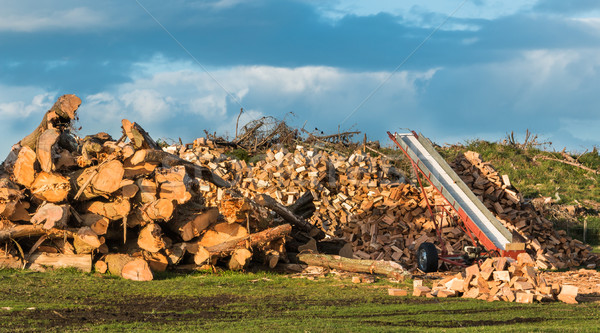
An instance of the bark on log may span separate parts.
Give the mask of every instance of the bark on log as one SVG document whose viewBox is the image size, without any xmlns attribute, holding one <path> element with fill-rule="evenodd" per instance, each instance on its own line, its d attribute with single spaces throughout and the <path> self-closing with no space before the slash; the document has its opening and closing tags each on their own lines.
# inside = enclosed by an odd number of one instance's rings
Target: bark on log
<svg viewBox="0 0 600 333">
<path fill-rule="evenodd" d="M 105 256 L 104 260 L 107 264 L 108 268 L 108 271 L 112 274 L 117 276 L 121 276 L 122 270 L 125 265 L 132 260 L 136 259 L 126 254 L 114 253 L 116 254 L 109 254 Z"/>
<path fill-rule="evenodd" d="M 208 247 L 223 243 L 232 239 L 248 236 L 248 232 L 246 228 L 236 223 L 230 224 L 226 222 L 222 222 L 215 225 L 210 229 L 206 231 L 199 241 L 199 245 L 206 247 Z"/>
<path fill-rule="evenodd" d="M 99 237 L 90 227 L 85 226 L 80 228 L 74 236 L 73 244 L 75 248 L 76 253 L 80 254 L 91 253 L 98 248 L 104 243 L 104 239 Z"/>
<path fill-rule="evenodd" d="M 166 225 L 170 230 L 176 233 L 181 237 L 183 241 L 189 241 L 194 238 L 200 236 L 201 233 L 217 221 L 219 214 L 218 209 L 212 208 L 203 212 L 189 212 L 185 210 L 185 206 L 181 207 L 178 207 L 178 211 L 174 218 Z"/>
<path fill-rule="evenodd" d="M 291 223 L 299 228 L 304 231 L 311 233 L 311 232 L 316 234 L 313 237 L 317 239 L 321 239 L 325 237 L 324 231 L 319 230 L 315 233 L 316 228 L 308 222 L 292 213 L 289 209 L 279 203 L 271 197 L 265 194 L 260 194 L 254 197 L 254 201 L 261 206 L 266 207 L 274 211 L 280 216 L 287 222 Z"/>
<path fill-rule="evenodd" d="M 28 262 L 29 262 L 26 268 L 36 265 L 43 266 L 47 266 L 55 268 L 75 268 L 84 272 L 91 272 L 92 268 L 92 259 L 90 254 L 74 254 L 34 253 L 29 257 Z"/>
<path fill-rule="evenodd" d="M 249 235 L 249 236 L 233 239 L 223 243 L 207 247 L 206 250 L 208 250 L 211 255 L 216 256 L 224 256 L 229 254 L 237 248 L 246 246 L 246 242 L 249 242 L 250 247 L 255 248 L 260 248 L 265 246 L 269 243 L 273 241 L 284 237 L 290 233 L 292 229 L 291 224 L 286 224 L 267 229 L 263 231 Z"/>
<path fill-rule="evenodd" d="M 187 161 L 177 156 L 161 150 L 143 149 L 145 150 L 138 150 L 131 159 L 131 165 L 138 165 L 142 163 L 159 163 L 168 168 L 179 165 L 184 166 L 187 174 L 193 178 L 200 178 L 210 182 L 219 187 L 229 188 L 232 185 L 220 177 L 213 173 L 210 169 Z"/>
<path fill-rule="evenodd" d="M 136 196 L 137 201 L 145 204 L 157 200 L 157 184 L 153 180 L 144 178 L 140 178 L 135 182 L 139 188 L 139 190 Z"/>
<path fill-rule="evenodd" d="M 0 241 L 5 241 L 11 238 L 15 239 L 23 237 L 35 237 L 45 235 L 55 238 L 62 238 L 64 237 L 73 238 L 77 230 L 70 230 L 52 229 L 46 230 L 40 227 L 33 225 L 27 224 L 25 225 L 19 225 L 5 226 L 0 229 Z"/>
<path fill-rule="evenodd" d="M 298 254 L 297 258 L 299 261 L 308 265 L 319 266 L 332 269 L 337 269 L 345 271 L 384 275 L 402 280 L 410 276 L 410 273 L 403 268 L 400 264 L 392 261 L 386 261 L 368 260 L 344 258 L 336 255 L 314 254 Z"/>
</svg>

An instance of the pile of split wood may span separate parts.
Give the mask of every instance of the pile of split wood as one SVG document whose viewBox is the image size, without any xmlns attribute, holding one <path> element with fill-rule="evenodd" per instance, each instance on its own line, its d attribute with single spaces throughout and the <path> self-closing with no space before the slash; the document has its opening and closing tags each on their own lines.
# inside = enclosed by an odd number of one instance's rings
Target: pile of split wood
<svg viewBox="0 0 600 333">
<path fill-rule="evenodd" d="M 594 267 L 597 257 L 592 254 L 592 248 L 580 241 L 567 236 L 564 230 L 555 231 L 552 224 L 530 204 L 526 204 L 521 194 L 511 184 L 507 176 L 501 176 L 488 162 L 483 162 L 479 154 L 472 152 L 467 152 L 456 159 L 452 166 L 466 183 L 486 206 L 507 228 L 521 236 L 526 244 L 528 252 L 534 255 L 536 262 L 536 267 L 543 269 L 558 269 L 589 264 Z"/>
<path fill-rule="evenodd" d="M 152 271 L 164 271 L 167 267 L 186 268 L 223 262 L 231 269 L 242 269 L 252 257 L 264 259 L 272 267 L 285 255 L 284 238 L 292 230 L 289 224 L 276 223 L 265 208 L 229 189 L 229 183 L 203 166 L 189 162 L 165 151 L 137 124 L 123 119 L 123 136 L 115 141 L 105 132 L 79 139 L 71 131 L 81 100 L 74 95 L 63 95 L 44 116 L 40 125 L 30 134 L 13 147 L 0 172 L 0 240 L 3 244 L 0 256 L 0 266 L 19 267 L 68 266 L 90 271 L 93 264 L 97 271 L 104 272 L 108 269 L 111 273 L 137 280 L 152 280 Z"/>
<path fill-rule="evenodd" d="M 540 275 L 535 267 L 535 262 L 528 254 L 524 253 L 519 255 L 517 262 L 509 258 L 489 258 L 480 265 L 474 265 L 467 267 L 465 271 L 445 278 L 435 282 L 431 288 L 424 286 L 422 280 L 414 279 L 413 284 L 413 295 L 431 297 L 454 297 L 473 298 L 490 301 L 502 301 L 524 303 L 542 302 L 559 300 L 571 304 L 577 304 L 578 287 L 570 285 L 550 284 Z M 389 289 L 389 295 L 398 296 L 406 295 L 408 291 L 401 289 Z"/>
<path fill-rule="evenodd" d="M 228 157 L 206 140 L 198 139 L 192 148 L 173 147 L 172 151 L 179 151 L 182 158 L 200 163 L 226 179 L 248 197 L 262 193 L 266 194 L 283 204 L 295 202 L 304 193 L 310 192 L 314 199 L 316 210 L 310 219 L 311 224 L 319 227 L 327 234 L 352 244 L 353 257 L 362 259 L 396 261 L 408 267 L 415 267 L 415 253 L 422 242 L 437 242 L 434 223 L 428 210 L 424 194 L 415 187 L 404 182 L 404 178 L 387 160 L 358 151 L 346 157 L 340 154 L 310 149 L 299 146 L 293 152 L 281 147 L 267 150 L 265 159 L 252 165 Z M 536 258 L 536 266 L 543 269 L 554 269 L 595 263 L 597 259 L 591 252 L 591 248 L 579 241 L 566 236 L 565 232 L 554 230 L 551 222 L 546 219 L 524 200 L 520 193 L 511 185 L 507 176 L 500 176 L 489 163 L 484 163 L 477 153 L 469 152 L 459 156 L 452 166 L 474 192 L 508 229 L 517 233 L 526 242 L 529 253 Z M 442 234 L 448 254 L 461 253 L 465 245 L 471 245 L 471 240 L 456 223 L 456 217 L 436 214 L 435 220 L 442 225 Z M 432 188 L 426 188 L 426 193 L 430 202 L 438 206 L 436 211 L 443 212 L 441 206 L 447 203 Z"/>
</svg>

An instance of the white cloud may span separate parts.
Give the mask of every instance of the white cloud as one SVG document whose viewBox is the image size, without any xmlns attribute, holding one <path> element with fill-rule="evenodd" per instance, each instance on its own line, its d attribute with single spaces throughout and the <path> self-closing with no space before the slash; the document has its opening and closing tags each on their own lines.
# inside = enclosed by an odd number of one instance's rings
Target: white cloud
<svg viewBox="0 0 600 333">
<path fill-rule="evenodd" d="M 8 8 L 4 7 L 0 14 L 0 31 L 9 31 L 24 32 L 43 31 L 59 29 L 78 29 L 108 25 L 110 21 L 106 15 L 100 11 L 85 7 L 61 8 L 55 5 L 55 2 L 50 2 L 59 9 L 51 10 L 49 6 L 46 10 L 37 6 L 40 4 L 33 4 L 32 8 L 11 6 Z"/>
<path fill-rule="evenodd" d="M 54 97 L 52 93 L 45 92 L 43 93 L 39 93 L 33 96 L 30 101 L 24 100 L 13 100 L 19 97 L 13 96 L 12 95 L 13 101 L 0 103 L 0 115 L 4 120 L 20 118 L 25 118 L 34 113 L 42 113 L 48 110 L 52 106 Z M 6 99 L 10 99 L 10 97 L 6 97 Z M 11 89 L 14 90 L 21 90 L 19 89 Z M 31 89 L 32 91 L 38 89 Z M 0 99 L 0 100 L 4 100 L 4 98 Z"/>
</svg>

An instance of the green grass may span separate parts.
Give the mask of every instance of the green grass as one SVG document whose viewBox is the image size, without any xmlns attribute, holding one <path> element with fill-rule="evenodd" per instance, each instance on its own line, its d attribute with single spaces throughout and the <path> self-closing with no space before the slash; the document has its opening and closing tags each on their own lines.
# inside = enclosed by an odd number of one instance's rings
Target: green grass
<svg viewBox="0 0 600 333">
<path fill-rule="evenodd" d="M 387 295 L 387 287 L 399 287 L 386 280 L 373 284 L 353 284 L 348 280 L 332 276 L 311 281 L 306 279 L 295 279 L 271 273 L 197 273 L 185 275 L 165 274 L 150 282 L 142 283 L 109 277 L 68 271 L 39 273 L 23 271 L 0 271 L 0 307 L 11 307 L 11 310 L 0 310 L 0 332 L 62 332 L 67 331 L 104 332 L 136 331 L 185 332 L 201 331 L 216 332 L 229 331 L 240 332 L 317 332 L 462 331 L 492 332 L 505 331 L 594 331 L 600 319 L 600 303 L 569 305 L 558 303 L 522 305 L 524 304 L 457 299 L 435 299 L 411 297 L 392 297 Z"/>
</svg>

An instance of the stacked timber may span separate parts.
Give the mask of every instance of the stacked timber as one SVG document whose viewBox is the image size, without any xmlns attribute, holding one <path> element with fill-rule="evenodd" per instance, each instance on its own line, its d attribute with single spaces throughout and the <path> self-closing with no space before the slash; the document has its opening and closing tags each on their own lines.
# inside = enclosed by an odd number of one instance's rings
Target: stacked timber
<svg viewBox="0 0 600 333">
<path fill-rule="evenodd" d="M 525 241 L 527 250 L 536 260 L 536 266 L 543 269 L 559 269 L 581 265 L 596 259 L 592 252 L 592 248 L 580 241 L 567 236 L 564 230 L 553 230 L 553 223 L 549 221 L 531 205 L 526 203 L 522 195 L 511 184 L 508 176 L 499 174 L 488 162 L 483 162 L 480 155 L 474 152 L 468 152 L 457 157 L 452 166 L 466 183 L 486 206 L 510 231 L 517 232 Z"/>
<path fill-rule="evenodd" d="M 140 125 L 123 119 L 123 136 L 117 141 L 104 132 L 78 139 L 71 131 L 81 101 L 76 95 L 65 95 L 60 97 L 33 132 L 15 145 L 0 169 L 0 240 L 2 247 L 0 266 L 17 267 L 36 267 L 44 265 L 62 267 L 71 265 L 89 271 L 93 265 L 97 271 L 111 273 L 135 280 L 150 280 L 155 272 L 171 268 L 196 268 L 221 262 L 231 269 L 244 269 L 254 255 L 268 259 L 273 267 L 285 254 L 284 239 L 292 231 L 289 224 L 274 223 L 272 218 L 262 218 L 268 210 L 230 189 L 229 183 L 207 168 L 183 159 L 162 149 Z"/>
<path fill-rule="evenodd" d="M 556 283 L 550 284 L 541 276 L 535 267 L 535 260 L 526 253 L 521 253 L 516 261 L 510 258 L 501 257 L 489 258 L 480 265 L 475 264 L 466 268 L 463 272 L 447 277 L 435 282 L 431 288 L 422 285 L 422 280 L 413 280 L 413 296 L 439 297 L 458 297 L 478 299 L 490 301 L 500 301 L 526 303 L 554 301 L 558 300 L 570 304 L 577 304 L 578 287 L 574 286 Z"/>
</svg>

